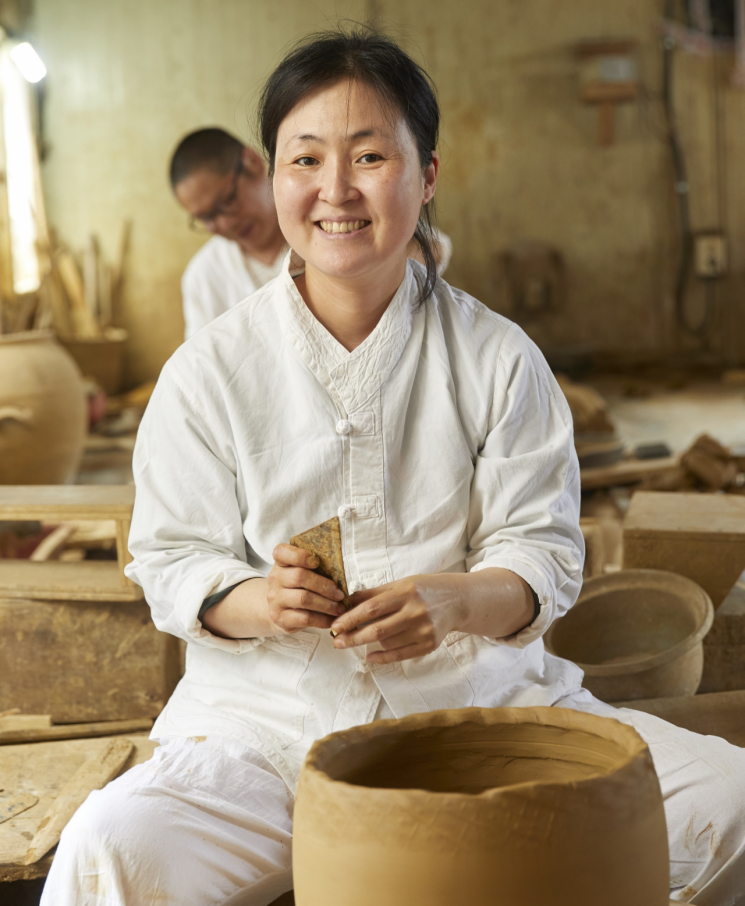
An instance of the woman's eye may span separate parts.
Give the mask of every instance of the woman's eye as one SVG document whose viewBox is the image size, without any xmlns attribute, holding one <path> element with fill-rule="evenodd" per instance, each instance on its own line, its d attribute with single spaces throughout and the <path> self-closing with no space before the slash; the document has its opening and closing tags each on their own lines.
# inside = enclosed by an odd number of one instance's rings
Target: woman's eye
<svg viewBox="0 0 745 906">
<path fill-rule="evenodd" d="M 309 156 L 303 156 L 295 160 L 295 163 L 301 166 L 306 167 L 312 166 L 317 163 L 316 159 Z"/>
<path fill-rule="evenodd" d="M 380 155 L 373 153 L 369 153 L 364 155 L 359 159 L 363 163 L 373 163 L 377 162 L 382 159 Z"/>
</svg>

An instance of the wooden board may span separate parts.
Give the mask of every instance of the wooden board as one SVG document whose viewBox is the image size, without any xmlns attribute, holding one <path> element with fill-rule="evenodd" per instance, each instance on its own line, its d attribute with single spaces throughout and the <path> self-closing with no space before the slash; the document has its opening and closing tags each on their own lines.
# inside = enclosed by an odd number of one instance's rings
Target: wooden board
<svg viewBox="0 0 745 906">
<path fill-rule="evenodd" d="M 142 601 L 144 594 L 141 587 L 123 578 L 122 572 L 123 566 L 113 561 L 84 560 L 76 563 L 67 563 L 56 561 L 37 562 L 7 559 L 0 561 L 0 595 L 4 598 L 25 598 L 38 600 L 127 602 Z"/>
<path fill-rule="evenodd" d="M 178 639 L 157 630 L 152 622 L 148 606 L 144 602 L 125 605 L 75 601 L 54 602 L 0 599 L 0 711 L 19 707 L 24 713 L 49 714 L 55 723 L 75 723 L 157 717 L 180 677 Z"/>
<path fill-rule="evenodd" d="M 106 485 L 40 486 L 0 486 L 0 521 L 37 520 L 51 522 L 60 522 L 71 520 L 130 519 L 136 490 L 133 486 Z"/>
<path fill-rule="evenodd" d="M 125 737 L 115 737 L 103 740 L 103 745 L 94 747 L 86 760 L 62 788 L 41 822 L 30 844 L 24 859 L 24 864 L 29 865 L 39 861 L 57 844 L 64 829 L 91 792 L 101 790 L 118 775 L 133 752 L 134 744 Z"/>
<path fill-rule="evenodd" d="M 45 877 L 51 863 L 51 855 L 27 867 L 21 864 L 28 849 L 30 841 L 36 833 L 41 822 L 62 788 L 89 757 L 105 744 L 106 739 L 46 742 L 0 747 L 0 775 L 5 789 L 31 793 L 39 797 L 39 803 L 0 825 L 0 882 Z M 128 736 L 135 748 L 124 766 L 123 771 L 150 758 L 157 744 L 142 735 Z"/>
<path fill-rule="evenodd" d="M 668 570 L 686 576 L 699 584 L 710 596 L 715 608 L 722 603 L 745 567 L 745 497 L 716 494 L 638 492 L 633 496 L 623 527 L 623 564 L 626 569 L 653 569 Z"/>
<path fill-rule="evenodd" d="M 680 462 L 679 457 L 675 456 L 652 460 L 625 460 L 611 465 L 592 468 L 581 468 L 580 473 L 582 491 L 616 486 L 633 485 L 653 476 L 662 475 L 673 472 L 679 468 Z"/>
<path fill-rule="evenodd" d="M 126 733 L 151 730 L 153 719 L 143 718 L 141 719 L 104 721 L 92 723 L 70 724 L 61 724 L 52 726 L 31 728 L 3 729 L 0 720 L 0 745 L 82 738 L 91 738 L 109 736 L 115 733 Z"/>
<path fill-rule="evenodd" d="M 700 538 L 715 535 L 717 540 L 745 541 L 745 496 L 720 494 L 648 492 L 638 491 L 632 498 L 624 524 L 624 533 L 653 532 L 667 536 Z"/>
<path fill-rule="evenodd" d="M 655 715 L 675 725 L 703 735 L 711 735 L 718 736 L 737 746 L 745 747 L 745 691 L 730 691 L 689 696 L 640 700 L 621 703 L 614 703 L 614 707 L 625 707 Z"/>
</svg>

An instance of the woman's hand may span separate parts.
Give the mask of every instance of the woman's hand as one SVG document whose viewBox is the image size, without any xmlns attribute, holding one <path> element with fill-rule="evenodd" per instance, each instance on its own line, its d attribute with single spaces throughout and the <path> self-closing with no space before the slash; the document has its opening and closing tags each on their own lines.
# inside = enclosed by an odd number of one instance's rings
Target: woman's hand
<svg viewBox="0 0 745 906">
<path fill-rule="evenodd" d="M 332 631 L 339 633 L 334 642 L 336 648 L 346 648 L 379 642 L 384 650 L 371 652 L 366 656 L 369 663 L 383 664 L 422 656 L 432 652 L 439 646 L 447 634 L 459 625 L 462 607 L 461 584 L 457 582 L 458 576 L 451 574 L 411 576 L 374 589 L 358 592 L 350 598 L 354 608 L 333 622 Z"/>
<path fill-rule="evenodd" d="M 339 633 L 334 643 L 337 648 L 346 648 L 379 642 L 383 649 L 367 653 L 368 663 L 382 664 L 423 656 L 435 650 L 448 633 L 455 630 L 497 639 L 512 636 L 530 624 L 534 616 L 533 595 L 529 585 L 517 574 L 507 569 L 494 567 L 471 573 L 446 573 L 414 576 L 355 594 L 350 598 L 354 608 L 332 622 L 332 631 Z"/>
<path fill-rule="evenodd" d="M 280 544 L 273 551 L 274 565 L 268 575 L 267 603 L 269 620 L 280 634 L 291 633 L 311 627 L 328 629 L 339 615 L 345 613 L 345 607 L 339 604 L 345 595 L 331 580 L 312 571 L 319 565 L 318 557 L 306 551 L 288 544 Z"/>
</svg>

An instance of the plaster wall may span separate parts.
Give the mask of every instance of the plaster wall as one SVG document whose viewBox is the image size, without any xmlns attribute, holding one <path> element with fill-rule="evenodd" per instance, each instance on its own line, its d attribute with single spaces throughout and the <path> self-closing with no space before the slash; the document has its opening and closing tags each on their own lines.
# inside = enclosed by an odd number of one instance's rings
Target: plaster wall
<svg viewBox="0 0 745 906">
<path fill-rule="evenodd" d="M 135 221 L 126 293 L 117 321 L 131 331 L 127 378 L 132 383 L 155 375 L 183 336 L 178 278 L 201 239 L 187 231 L 185 218 L 170 195 L 165 173 L 169 154 L 182 134 L 201 125 L 219 124 L 250 140 L 255 99 L 262 80 L 294 38 L 344 17 L 381 23 L 423 62 L 438 85 L 443 110 L 442 167 L 438 196 L 440 226 L 453 237 L 455 251 L 448 280 L 509 315 L 494 277 L 494 253 L 515 240 L 538 239 L 560 248 L 568 266 L 569 292 L 565 307 L 529 328 L 545 346 L 589 343 L 616 349 L 663 349 L 674 342 L 671 303 L 676 236 L 672 182 L 661 105 L 661 53 L 657 26 L 662 0 L 576 0 L 558 5 L 547 0 L 471 0 L 464 4 L 427 0 L 175 0 L 36 0 L 33 29 L 49 71 L 44 135 L 50 147 L 43 178 L 50 220 L 70 246 L 82 247 L 91 230 L 98 233 L 111 256 L 124 218 Z M 642 86 L 640 101 L 617 108 L 615 144 L 604 149 L 597 145 L 597 110 L 578 101 L 579 75 L 573 47 L 578 41 L 603 37 L 635 38 Z M 709 113 L 704 96 L 710 85 L 684 60 L 689 105 L 700 112 L 688 122 L 693 149 L 692 182 L 702 185 L 693 225 L 708 227 L 718 175 L 712 176 L 713 132 L 700 125 Z M 728 212 L 736 270 L 745 273 L 745 204 L 745 178 L 739 177 Z M 729 124 L 724 155 L 739 155 L 745 144 L 745 126 Z M 745 95 L 722 91 L 720 103 L 731 108 L 726 123 L 742 117 Z M 734 277 L 721 292 L 738 301 Z"/>
</svg>

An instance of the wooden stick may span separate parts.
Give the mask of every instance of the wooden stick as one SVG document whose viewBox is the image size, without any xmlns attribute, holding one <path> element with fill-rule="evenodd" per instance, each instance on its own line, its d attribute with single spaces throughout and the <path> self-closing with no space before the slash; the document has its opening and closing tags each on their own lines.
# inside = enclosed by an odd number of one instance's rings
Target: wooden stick
<svg viewBox="0 0 745 906">
<path fill-rule="evenodd" d="M 148 718 L 137 719 L 106 721 L 90 723 L 28 727 L 16 727 L 5 730 L 0 728 L 0 745 L 55 740 L 59 740 L 108 736 L 115 734 L 147 731 L 152 728 L 152 720 Z"/>
<path fill-rule="evenodd" d="M 88 758 L 63 788 L 41 822 L 24 859 L 24 864 L 28 865 L 37 861 L 49 851 L 59 840 L 62 831 L 79 807 L 91 792 L 102 788 L 118 774 L 133 749 L 133 743 L 125 738 L 117 738 L 110 741 Z"/>
<path fill-rule="evenodd" d="M 74 526 L 68 523 L 63 523 L 55 528 L 49 535 L 44 538 L 28 558 L 32 561 L 37 562 L 46 561 L 54 558 L 61 551 L 69 537 L 74 533 Z"/>
</svg>

